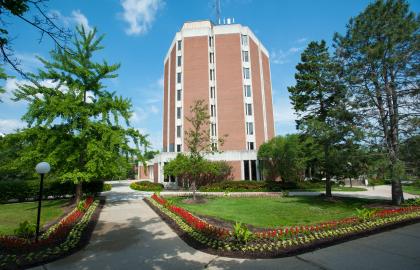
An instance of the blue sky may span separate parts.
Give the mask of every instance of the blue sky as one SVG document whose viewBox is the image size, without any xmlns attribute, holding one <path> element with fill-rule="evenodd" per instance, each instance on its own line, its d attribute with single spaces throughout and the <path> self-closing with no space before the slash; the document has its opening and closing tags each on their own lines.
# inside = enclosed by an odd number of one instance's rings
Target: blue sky
<svg viewBox="0 0 420 270">
<path fill-rule="evenodd" d="M 106 48 L 97 55 L 98 59 L 104 58 L 111 63 L 120 63 L 119 77 L 108 82 L 109 90 L 131 99 L 134 107 L 134 114 L 131 122 L 133 126 L 150 135 L 151 142 L 156 150 L 161 148 L 163 77 L 163 61 L 174 35 L 185 21 L 207 19 L 214 19 L 214 0 L 75 0 L 69 1 L 49 0 L 47 11 L 56 14 L 60 24 L 73 28 L 78 24 L 97 28 L 100 34 L 106 34 L 103 44 Z M 372 1 L 362 0 L 271 0 L 221 0 L 222 17 L 235 17 L 235 22 L 248 26 L 263 43 L 270 53 L 276 133 L 283 134 L 296 132 L 293 111 L 288 97 L 287 86 L 294 85 L 294 72 L 302 51 L 310 41 L 325 39 L 330 46 L 334 32 L 344 33 L 346 24 L 351 17 L 357 15 Z M 29 26 L 11 18 L 5 19 L 10 23 L 10 29 L 15 38 L 13 42 L 16 55 L 21 61 L 21 67 L 28 71 L 34 71 L 41 66 L 34 56 L 39 55 L 48 59 L 48 53 L 53 47 L 52 42 L 46 38 L 39 44 L 39 33 Z M 3 103 L 0 103 L 0 133 L 8 133 L 25 125 L 19 120 L 26 110 L 26 104 L 10 101 L 11 92 L 22 79 L 18 76 L 3 83 L 8 92 L 2 96 Z M 409 1 L 412 10 L 420 11 L 420 1 Z"/>
</svg>

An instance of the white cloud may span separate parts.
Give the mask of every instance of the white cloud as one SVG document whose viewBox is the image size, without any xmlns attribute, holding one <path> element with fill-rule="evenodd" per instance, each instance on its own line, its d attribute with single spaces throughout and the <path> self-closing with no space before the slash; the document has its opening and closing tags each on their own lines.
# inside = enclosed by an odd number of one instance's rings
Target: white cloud
<svg viewBox="0 0 420 270">
<path fill-rule="evenodd" d="M 299 43 L 303 43 L 307 41 L 307 38 L 301 38 L 299 39 L 298 39 L 294 42 Z"/>
<path fill-rule="evenodd" d="M 281 49 L 277 50 L 278 51 L 273 50 L 270 55 L 271 61 L 272 63 L 277 64 L 284 64 L 289 62 L 289 58 L 293 55 L 299 52 L 304 48 L 302 47 L 292 47 L 285 51 Z"/>
<path fill-rule="evenodd" d="M 87 17 L 83 14 L 82 14 L 80 10 L 73 10 L 72 13 L 72 19 L 76 24 L 77 25 L 82 25 L 85 29 L 89 31 L 93 30 L 91 26 L 89 24 Z"/>
<path fill-rule="evenodd" d="M 157 114 L 159 111 L 159 109 L 154 105 L 152 105 L 150 106 L 150 110 L 153 114 Z"/>
<path fill-rule="evenodd" d="M 287 98 L 282 97 L 284 98 L 277 99 L 274 105 L 274 121 L 276 122 L 283 123 L 287 123 L 294 122 L 296 119 L 295 111 L 294 110 L 290 100 L 287 96 Z"/>
<path fill-rule="evenodd" d="M 15 132 L 16 130 L 22 128 L 26 126 L 26 124 L 20 120 L 16 119 L 0 119 L 0 133 L 6 134 Z"/>
<path fill-rule="evenodd" d="M 86 16 L 79 10 L 73 10 L 70 16 L 66 16 L 62 14 L 61 13 L 61 12 L 57 10 L 52 10 L 51 13 L 57 19 L 62 21 L 62 23 L 66 26 L 75 25 L 77 26 L 82 25 L 87 31 L 91 31 L 93 29 L 89 24 L 89 22 Z"/>
<path fill-rule="evenodd" d="M 129 27 L 125 30 L 128 35 L 137 35 L 146 34 L 149 30 L 152 24 L 155 20 L 156 15 L 159 9 L 161 9 L 164 5 L 163 0 L 121 0 L 121 4 L 124 10 L 122 16 L 123 20 L 129 24 Z"/>
</svg>

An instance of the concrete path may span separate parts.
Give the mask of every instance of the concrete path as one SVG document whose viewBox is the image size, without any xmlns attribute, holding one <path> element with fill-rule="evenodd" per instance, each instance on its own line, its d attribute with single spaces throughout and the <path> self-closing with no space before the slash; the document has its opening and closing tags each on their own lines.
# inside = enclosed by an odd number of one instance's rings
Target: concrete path
<svg viewBox="0 0 420 270">
<path fill-rule="evenodd" d="M 190 247 L 181 240 L 140 198 L 149 194 L 140 195 L 127 188 L 129 182 L 114 183 L 113 191 L 107 193 L 108 201 L 103 210 L 90 242 L 84 249 L 68 257 L 40 267 L 34 268 L 38 270 L 97 269 L 103 270 L 110 269 L 254 269 L 396 269 L 420 269 L 420 223 L 395 230 L 356 240 L 305 254 L 287 258 L 250 260 L 219 257 L 198 251 Z"/>
<path fill-rule="evenodd" d="M 346 192 L 332 191 L 333 196 L 335 195 L 343 197 L 352 197 L 372 199 L 377 199 L 390 200 L 392 199 L 391 190 L 391 185 L 379 185 L 381 186 L 369 187 L 364 187 L 368 190 L 366 191 Z M 326 192 L 321 192 L 299 191 L 294 191 L 288 193 L 291 196 L 317 196 Z M 419 195 L 413 195 L 408 193 L 404 193 L 404 199 L 416 198 L 420 197 Z"/>
</svg>

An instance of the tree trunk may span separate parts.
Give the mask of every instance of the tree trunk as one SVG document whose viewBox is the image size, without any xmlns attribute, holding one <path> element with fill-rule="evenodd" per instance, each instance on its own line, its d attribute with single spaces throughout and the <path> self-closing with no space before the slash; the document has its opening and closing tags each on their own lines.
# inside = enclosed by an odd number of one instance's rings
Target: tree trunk
<svg viewBox="0 0 420 270">
<path fill-rule="evenodd" d="M 76 195 L 75 193 L 76 199 L 76 204 L 77 204 L 81 201 L 82 195 L 82 184 L 80 181 L 76 186 Z"/>
<path fill-rule="evenodd" d="M 331 178 L 329 166 L 329 147 L 328 145 L 324 145 L 324 167 L 326 178 L 326 197 L 332 197 L 331 188 Z"/>
<path fill-rule="evenodd" d="M 331 188 L 331 177 L 327 171 L 326 176 L 326 197 L 332 197 Z"/>
<path fill-rule="evenodd" d="M 196 184 L 195 179 L 192 183 L 191 187 L 193 191 L 193 199 L 195 202 L 196 198 Z"/>
<path fill-rule="evenodd" d="M 392 201 L 393 205 L 399 205 L 404 202 L 403 192 L 401 182 L 399 176 L 396 172 L 396 169 L 397 163 L 395 159 L 391 158 L 392 159 L 391 168 L 390 167 L 391 173 L 391 177 L 392 183 L 391 181 L 392 189 Z"/>
<path fill-rule="evenodd" d="M 349 178 L 350 184 L 350 188 L 352 188 L 352 177 Z"/>
</svg>

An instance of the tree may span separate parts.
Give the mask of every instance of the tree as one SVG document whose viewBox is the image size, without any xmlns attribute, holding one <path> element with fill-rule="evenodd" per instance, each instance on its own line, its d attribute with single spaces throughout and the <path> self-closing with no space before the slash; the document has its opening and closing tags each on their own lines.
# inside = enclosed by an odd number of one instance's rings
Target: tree
<svg viewBox="0 0 420 270">
<path fill-rule="evenodd" d="M 344 66 L 344 72 L 347 84 L 353 95 L 357 111 L 363 118 L 362 128 L 370 131 L 372 138 L 381 138 L 379 143 L 383 145 L 387 152 L 392 181 L 392 200 L 394 204 L 399 205 L 404 201 L 400 179 L 397 172 L 400 165 L 400 144 L 401 136 L 405 136 L 414 131 L 407 129 L 414 119 L 418 119 L 420 112 L 420 82 L 419 78 L 420 62 L 420 17 L 413 12 L 409 12 L 409 5 L 403 0 L 378 0 L 371 4 L 360 14 L 348 22 L 346 35 L 335 34 L 336 55 Z M 419 125 L 414 129 L 418 131 Z"/>
<path fill-rule="evenodd" d="M 183 168 L 181 171 L 186 173 L 180 173 L 179 170 L 171 169 L 171 166 L 165 167 L 165 174 L 186 178 L 190 181 L 194 200 L 196 199 L 195 194 L 197 187 L 205 182 L 206 176 L 205 178 L 206 172 L 210 165 L 204 159 L 204 154 L 213 154 L 218 151 L 216 145 L 223 145 L 224 139 L 227 135 L 223 136 L 216 141 L 211 139 L 210 132 L 210 117 L 208 113 L 208 107 L 203 100 L 196 100 L 190 107 L 190 116 L 187 116 L 186 119 L 192 127 L 185 132 L 185 143 L 188 149 L 188 156 L 182 155 L 175 162 L 179 163 L 177 168 Z M 171 170 L 172 174 L 168 174 Z"/>
<path fill-rule="evenodd" d="M 300 63 L 296 66 L 297 72 L 295 75 L 296 85 L 288 88 L 294 108 L 298 116 L 297 126 L 304 134 L 312 137 L 318 144 L 322 145 L 323 151 L 322 169 L 325 175 L 326 181 L 326 196 L 331 198 L 331 180 L 333 169 L 333 163 L 334 159 L 331 155 L 332 149 L 341 143 L 345 142 L 346 138 L 353 135 L 355 131 L 352 126 L 353 116 L 348 110 L 347 89 L 342 83 L 339 77 L 340 71 L 339 65 L 331 59 L 325 41 L 318 42 L 311 42 L 302 54 Z"/>
<path fill-rule="evenodd" d="M 134 155 L 141 159 L 142 154 L 139 149 L 139 144 L 144 144 L 146 139 L 136 130 L 132 128 L 124 128 L 120 123 L 121 119 L 128 126 L 132 106 L 130 101 L 107 91 L 102 81 L 109 78 L 115 78 L 119 64 L 109 65 L 106 61 L 100 62 L 93 61 L 94 53 L 103 48 L 100 44 L 104 36 L 98 36 L 96 29 L 86 32 L 83 27 L 79 27 L 71 49 L 51 51 L 51 61 L 39 58 L 44 65 L 44 69 L 40 69 L 37 75 L 30 75 L 34 81 L 49 81 L 50 85 L 35 85 L 31 84 L 21 85 L 15 93 L 15 100 L 25 100 L 29 102 L 28 110 L 22 119 L 28 123 L 30 135 L 36 138 L 32 151 L 28 152 L 26 156 L 42 157 L 51 163 L 53 169 L 60 173 L 59 177 L 64 181 L 73 181 L 76 185 L 76 199 L 80 200 L 82 193 L 82 182 L 117 177 L 123 173 L 124 168 L 128 168 L 129 157 Z M 137 147 L 133 148 L 129 145 L 132 140 Z"/>
<path fill-rule="evenodd" d="M 54 14 L 49 14 L 45 12 L 47 0 L 0 0 L 0 13 L 2 17 L 0 21 L 0 49 L 3 60 L 3 62 L 8 63 L 10 66 L 27 79 L 31 79 L 32 78 L 19 68 L 20 60 L 14 56 L 14 51 L 11 45 L 12 38 L 7 28 L 10 27 L 11 23 L 6 21 L 6 17 L 13 17 L 39 31 L 40 35 L 39 42 L 41 42 L 44 36 L 48 36 L 59 49 L 64 49 L 66 42 L 71 38 L 71 32 L 67 29 L 59 26 L 55 23 L 56 17 Z M 26 15 L 32 12 L 32 17 Z"/>
<path fill-rule="evenodd" d="M 303 147 L 298 134 L 291 134 L 284 136 L 278 136 L 261 145 L 258 151 L 258 159 L 263 162 L 263 172 L 266 180 L 273 181 L 280 176 L 284 184 L 285 181 L 296 181 L 303 180 L 305 169 L 305 160 L 303 151 Z"/>
</svg>

